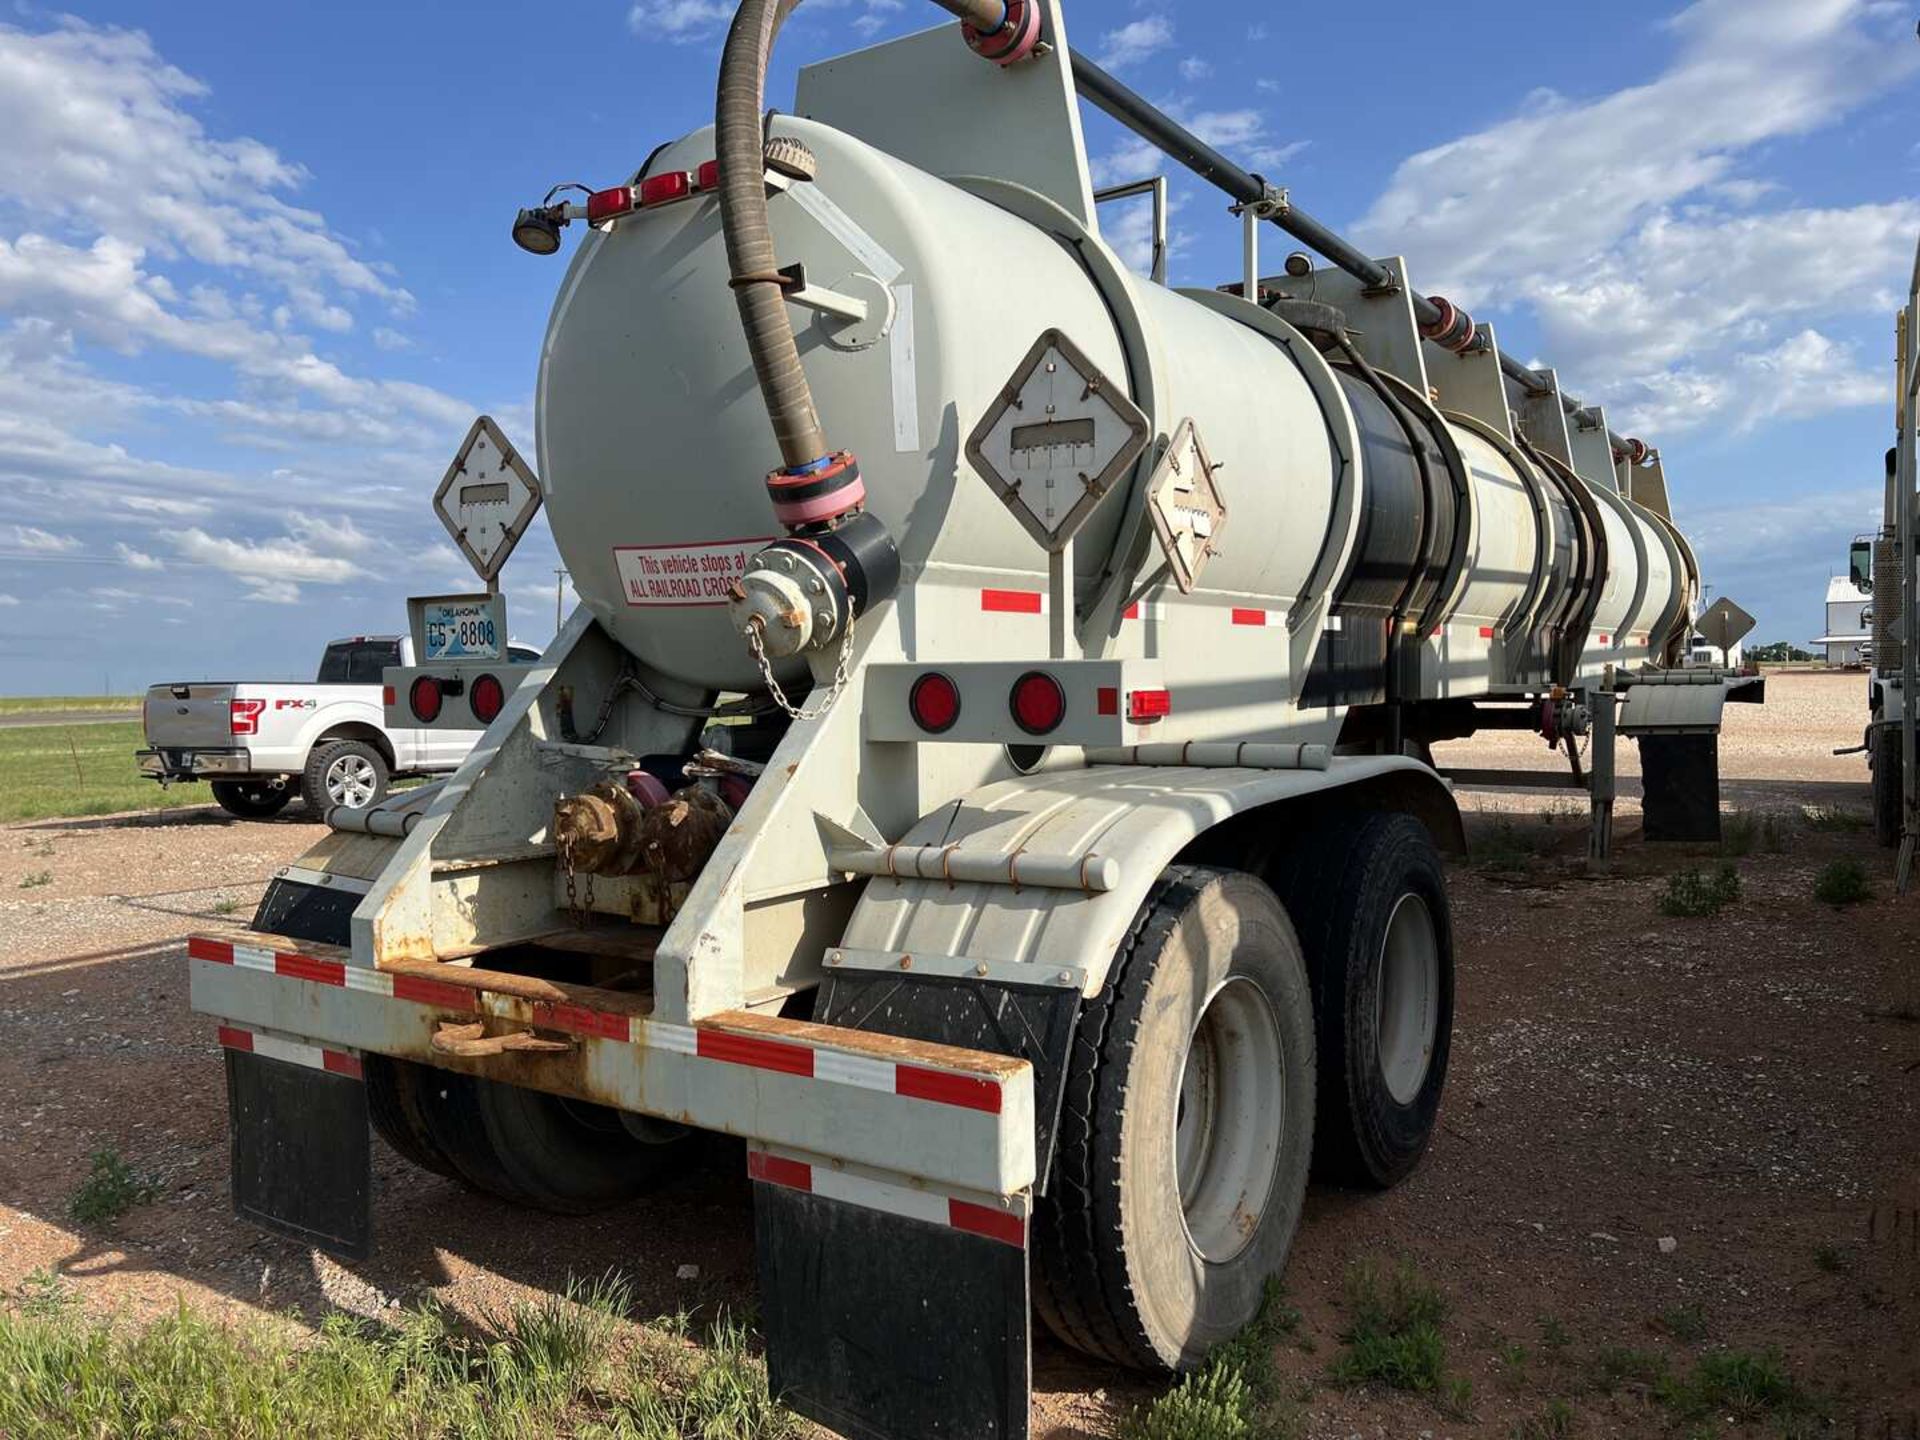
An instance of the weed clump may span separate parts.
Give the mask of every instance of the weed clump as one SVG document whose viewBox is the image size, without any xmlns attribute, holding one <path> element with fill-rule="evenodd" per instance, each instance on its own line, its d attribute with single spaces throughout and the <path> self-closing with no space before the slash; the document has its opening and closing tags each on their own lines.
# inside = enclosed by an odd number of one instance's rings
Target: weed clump
<svg viewBox="0 0 1920 1440">
<path fill-rule="evenodd" d="M 1695 1420 L 1724 1412 L 1745 1423 L 1769 1416 L 1784 1418 L 1807 1414 L 1816 1409 L 1814 1398 L 1790 1375 L 1778 1351 L 1755 1352 L 1724 1350 L 1702 1355 L 1690 1373 L 1663 1377 L 1654 1388 L 1655 1397 L 1682 1419 Z"/>
<path fill-rule="evenodd" d="M 1284 1440 L 1298 1431 L 1298 1414 L 1282 1392 L 1281 1379 L 1273 1364 L 1273 1352 L 1282 1339 L 1297 1330 L 1301 1314 L 1284 1301 L 1278 1279 L 1269 1279 L 1260 1313 L 1243 1332 L 1211 1351 L 1206 1368 L 1183 1378 L 1175 1388 L 1130 1415 L 1121 1427 L 1122 1440 Z"/>
<path fill-rule="evenodd" d="M 1342 1338 L 1348 1350 L 1335 1361 L 1331 1374 L 1338 1383 L 1352 1385 L 1374 1383 L 1401 1390 L 1430 1393 L 1439 1389 L 1445 1376 L 1445 1340 L 1439 1328 L 1447 1310 L 1443 1295 L 1405 1262 L 1386 1275 L 1373 1262 L 1360 1262 L 1349 1270 L 1346 1285 L 1351 1318 Z"/>
<path fill-rule="evenodd" d="M 1667 916 L 1696 918 L 1715 915 L 1728 904 L 1738 900 L 1741 894 L 1741 882 L 1737 869 L 1730 863 L 1722 863 L 1715 871 L 1708 873 L 1690 869 L 1671 876 L 1658 904 L 1659 912 Z"/>
<path fill-rule="evenodd" d="M 1871 897 L 1872 889 L 1864 866 L 1857 859 L 1844 858 L 1828 863 L 1816 876 L 1813 892 L 1815 900 L 1838 908 L 1863 901 Z"/>
<path fill-rule="evenodd" d="M 135 1172 L 112 1146 L 93 1151 L 89 1173 L 70 1198 L 68 1210 L 71 1218 L 83 1225 L 101 1225 L 117 1219 L 136 1205 L 150 1202 L 158 1193 L 160 1187 L 156 1177 Z"/>
</svg>

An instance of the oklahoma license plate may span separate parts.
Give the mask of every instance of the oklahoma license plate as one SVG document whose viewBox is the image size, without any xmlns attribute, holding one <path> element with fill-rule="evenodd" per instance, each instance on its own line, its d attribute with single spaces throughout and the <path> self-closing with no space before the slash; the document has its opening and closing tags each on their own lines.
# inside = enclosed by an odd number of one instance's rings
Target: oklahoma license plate
<svg viewBox="0 0 1920 1440">
<path fill-rule="evenodd" d="M 427 662 L 474 659 L 499 659 L 504 650 L 495 607 L 485 600 L 450 602 L 428 602 L 423 609 L 425 649 L 423 660 Z"/>
</svg>

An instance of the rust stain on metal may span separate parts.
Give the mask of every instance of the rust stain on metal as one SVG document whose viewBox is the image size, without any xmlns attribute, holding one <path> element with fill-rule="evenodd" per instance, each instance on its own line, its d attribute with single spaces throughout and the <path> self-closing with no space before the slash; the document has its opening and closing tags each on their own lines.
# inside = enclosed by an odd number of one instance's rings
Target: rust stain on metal
<svg viewBox="0 0 1920 1440">
<path fill-rule="evenodd" d="M 460 965 L 429 962 L 406 961 L 381 964 L 378 968 L 386 973 L 417 976 L 445 984 L 541 1003 L 576 1006 L 589 1010 L 627 1016 L 649 1017 L 654 1009 L 652 996 L 643 992 L 618 991 Z"/>
</svg>

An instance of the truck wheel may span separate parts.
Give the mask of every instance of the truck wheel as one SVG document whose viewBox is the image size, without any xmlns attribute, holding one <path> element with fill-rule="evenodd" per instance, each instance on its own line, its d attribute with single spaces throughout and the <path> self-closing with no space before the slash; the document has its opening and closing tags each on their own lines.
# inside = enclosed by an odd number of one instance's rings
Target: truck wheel
<svg viewBox="0 0 1920 1440">
<path fill-rule="evenodd" d="M 1901 839 L 1903 799 L 1901 731 L 1897 725 L 1882 724 L 1874 727 L 1871 736 L 1872 805 L 1876 840 L 1883 847 L 1896 847 Z"/>
<path fill-rule="evenodd" d="M 212 781 L 211 788 L 214 799 L 220 807 L 238 818 L 257 819 L 270 817 L 284 808 L 292 798 L 292 791 L 284 784 L 276 785 L 263 781 Z"/>
<path fill-rule="evenodd" d="M 427 1067 L 371 1053 L 361 1057 L 370 1119 L 374 1130 L 400 1155 L 415 1166 L 451 1178 L 459 1178 L 453 1166 L 433 1140 L 420 1113 L 417 1099 L 421 1078 L 415 1073 Z"/>
<path fill-rule="evenodd" d="M 1319 827 L 1290 860 L 1277 867 L 1279 888 L 1306 955 L 1314 989 L 1319 1065 L 1316 1176 L 1381 1188 L 1395 1185 L 1418 1166 L 1431 1140 L 1448 1065 L 1454 996 L 1453 945 L 1444 871 L 1425 826 L 1409 815 L 1369 812 Z"/>
<path fill-rule="evenodd" d="M 378 804 L 387 792 L 389 773 L 385 760 L 374 746 L 359 740 L 338 740 L 317 745 L 308 757 L 302 780 L 302 795 L 307 807 L 321 818 L 333 806 L 362 809 Z"/>
<path fill-rule="evenodd" d="M 1251 874 L 1178 865 L 1163 872 L 1136 918 L 1100 996 L 1088 1005 L 1075 1036 L 1048 1195 L 1034 1218 L 1034 1295 L 1041 1317 L 1065 1343 L 1108 1361 L 1149 1369 L 1188 1369 L 1256 1317 L 1268 1278 L 1283 1269 L 1298 1221 L 1310 1162 L 1314 1106 L 1314 1070 L 1310 988 L 1293 928 L 1272 891 Z"/>
<path fill-rule="evenodd" d="M 661 1124 L 596 1105 L 430 1067 L 413 1066 L 409 1077 L 428 1137 L 466 1182 L 511 1203 L 561 1214 L 587 1214 L 628 1200 L 686 1168 L 696 1136 L 682 1127 Z"/>
</svg>

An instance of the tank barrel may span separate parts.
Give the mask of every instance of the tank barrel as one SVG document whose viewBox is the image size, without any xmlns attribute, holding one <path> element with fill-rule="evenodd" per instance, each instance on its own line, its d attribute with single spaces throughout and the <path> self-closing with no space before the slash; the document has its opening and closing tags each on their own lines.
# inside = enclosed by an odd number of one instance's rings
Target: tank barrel
<svg viewBox="0 0 1920 1440">
<path fill-rule="evenodd" d="M 1077 91 L 1100 110 L 1245 206 L 1282 201 L 1282 193 L 1261 177 L 1246 171 L 1081 53 L 1072 54 L 1072 72 Z M 1370 287 L 1389 287 L 1395 282 L 1390 271 L 1294 204 L 1277 204 L 1265 218 Z M 1454 334 L 1457 316 L 1453 308 L 1416 292 L 1410 297 L 1420 324 Z M 1544 391 L 1549 379 L 1504 353 L 1500 357 L 1503 373 L 1527 391 Z M 1608 438 L 1615 452 L 1644 455 L 1646 447 L 1610 431 Z M 1562 397 L 1568 415 L 1582 417 L 1587 408 L 1572 397 Z M 1484 348 L 1484 340 L 1477 340 L 1474 348 Z M 1472 335 L 1470 320 L 1464 333 Z"/>
</svg>

